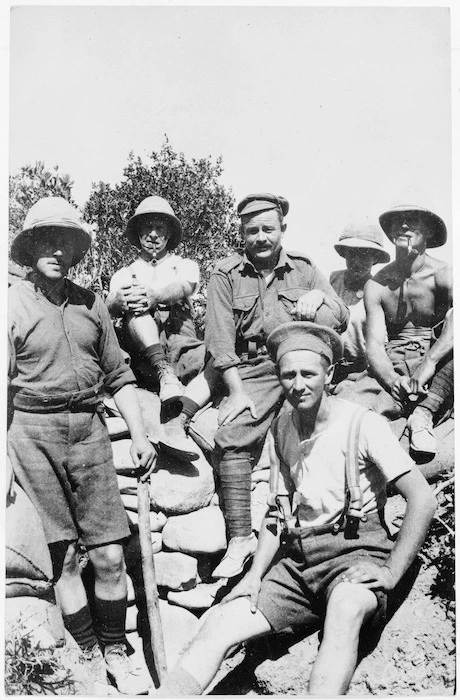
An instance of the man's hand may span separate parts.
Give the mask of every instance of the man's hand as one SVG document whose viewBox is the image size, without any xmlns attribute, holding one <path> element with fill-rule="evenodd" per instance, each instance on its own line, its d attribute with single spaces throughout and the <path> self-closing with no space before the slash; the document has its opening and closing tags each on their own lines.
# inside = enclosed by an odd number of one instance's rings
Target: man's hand
<svg viewBox="0 0 460 700">
<path fill-rule="evenodd" d="M 298 320 L 314 321 L 317 311 L 324 302 L 324 293 L 319 290 L 311 290 L 300 297 L 297 301 L 294 309 L 292 310 L 291 314 L 295 316 L 297 321 Z"/>
<path fill-rule="evenodd" d="M 134 464 L 135 468 L 144 472 L 140 477 L 140 481 L 146 481 L 155 468 L 157 453 L 154 447 L 146 437 L 134 439 L 133 441 L 130 450 L 131 457 Z"/>
<path fill-rule="evenodd" d="M 385 565 L 380 565 L 370 560 L 363 559 L 363 561 L 350 567 L 348 570 L 343 573 L 339 580 L 362 584 L 367 588 L 373 590 L 381 589 L 379 590 L 389 591 L 393 590 L 397 582 L 391 570 Z"/>
<path fill-rule="evenodd" d="M 391 388 L 391 395 L 396 402 L 403 405 L 407 402 L 408 396 L 412 393 L 411 381 L 409 377 L 405 376 L 398 376 L 393 382 Z"/>
<path fill-rule="evenodd" d="M 419 395 L 426 395 L 427 391 L 426 386 L 430 381 L 434 375 L 436 370 L 436 363 L 427 356 L 425 356 L 423 360 L 415 370 L 410 380 L 412 393 Z"/>
<path fill-rule="evenodd" d="M 256 613 L 257 609 L 258 596 L 261 588 L 261 578 L 249 571 L 239 583 L 222 599 L 221 603 L 223 604 L 240 597 L 250 597 L 250 608 L 252 613 Z"/>
<path fill-rule="evenodd" d="M 245 410 L 249 409 L 253 418 L 257 420 L 257 415 L 254 403 L 245 392 L 233 392 L 222 400 L 219 410 L 218 421 L 219 426 L 223 426 L 226 425 Z"/>
</svg>

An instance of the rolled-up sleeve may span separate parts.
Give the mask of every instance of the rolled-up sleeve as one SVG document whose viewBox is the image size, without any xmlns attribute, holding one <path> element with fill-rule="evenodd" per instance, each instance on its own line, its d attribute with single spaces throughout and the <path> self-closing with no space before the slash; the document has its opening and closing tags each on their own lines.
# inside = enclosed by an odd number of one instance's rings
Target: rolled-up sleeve
<svg viewBox="0 0 460 700">
<path fill-rule="evenodd" d="M 112 395 L 124 386 L 128 384 L 133 384 L 137 382 L 132 371 L 125 362 L 107 309 L 100 298 L 96 296 L 98 307 L 98 313 L 101 325 L 101 332 L 99 346 L 100 366 L 104 374 L 104 385 L 106 390 Z"/>
<path fill-rule="evenodd" d="M 217 270 L 212 273 L 208 286 L 205 334 L 205 343 L 208 351 L 214 359 L 214 367 L 222 371 L 239 364 L 240 360 L 235 350 L 236 332 L 232 302 L 232 291 L 230 281 L 226 275 Z"/>
</svg>

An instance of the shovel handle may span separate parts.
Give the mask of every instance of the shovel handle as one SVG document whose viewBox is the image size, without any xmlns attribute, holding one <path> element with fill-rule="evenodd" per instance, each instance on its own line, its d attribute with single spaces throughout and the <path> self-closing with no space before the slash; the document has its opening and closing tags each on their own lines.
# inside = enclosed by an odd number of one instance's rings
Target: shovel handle
<svg viewBox="0 0 460 700">
<path fill-rule="evenodd" d="M 161 684 L 167 672 L 167 666 L 163 632 L 159 603 L 158 591 L 156 581 L 150 529 L 150 504 L 149 481 L 142 481 L 138 479 L 137 489 L 138 503 L 138 522 L 143 574 L 148 617 L 150 628 L 151 644 L 156 671 Z"/>
</svg>

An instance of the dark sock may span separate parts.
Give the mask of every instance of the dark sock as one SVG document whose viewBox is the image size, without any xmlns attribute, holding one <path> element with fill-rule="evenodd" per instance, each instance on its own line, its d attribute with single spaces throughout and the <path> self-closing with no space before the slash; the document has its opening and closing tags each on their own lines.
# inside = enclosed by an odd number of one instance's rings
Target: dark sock
<svg viewBox="0 0 460 700">
<path fill-rule="evenodd" d="M 90 610 L 88 605 L 86 605 L 75 613 L 67 615 L 63 615 L 63 619 L 65 627 L 75 640 L 80 647 L 85 650 L 93 648 L 97 643 L 98 641 L 94 631 L 93 621 L 91 615 Z"/>
<path fill-rule="evenodd" d="M 182 404 L 182 411 L 187 417 L 191 419 L 196 414 L 198 410 L 202 407 L 190 398 L 182 396 L 180 400 Z"/>
<path fill-rule="evenodd" d="M 117 600 L 106 600 L 95 597 L 94 603 L 95 617 L 94 622 L 96 633 L 103 648 L 108 645 L 117 644 L 122 644 L 126 645 L 125 628 L 126 621 L 127 597 Z"/>
<path fill-rule="evenodd" d="M 154 365 L 163 360 L 166 360 L 166 356 L 163 349 L 160 343 L 149 346 L 143 350 L 143 354 L 149 361 L 153 365 Z"/>
<path fill-rule="evenodd" d="M 219 471 L 222 495 L 224 504 L 226 525 L 228 532 L 230 538 L 238 536 L 247 536 L 251 534 L 252 525 L 251 520 L 251 480 L 252 466 L 250 458 L 226 459 L 224 457 L 220 464 Z"/>
</svg>

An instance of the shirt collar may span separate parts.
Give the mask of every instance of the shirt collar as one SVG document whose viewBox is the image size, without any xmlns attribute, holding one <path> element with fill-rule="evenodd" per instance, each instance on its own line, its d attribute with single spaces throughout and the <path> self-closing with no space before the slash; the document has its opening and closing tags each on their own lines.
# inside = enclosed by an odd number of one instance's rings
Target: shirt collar
<svg viewBox="0 0 460 700">
<path fill-rule="evenodd" d="M 277 263 L 275 266 L 273 271 L 286 268 L 289 269 L 294 269 L 288 257 L 284 248 L 281 248 L 279 258 Z M 239 266 L 240 271 L 242 271 L 247 267 L 257 273 L 257 271 L 252 262 L 248 257 L 245 250 L 243 256 L 241 262 Z"/>
</svg>

